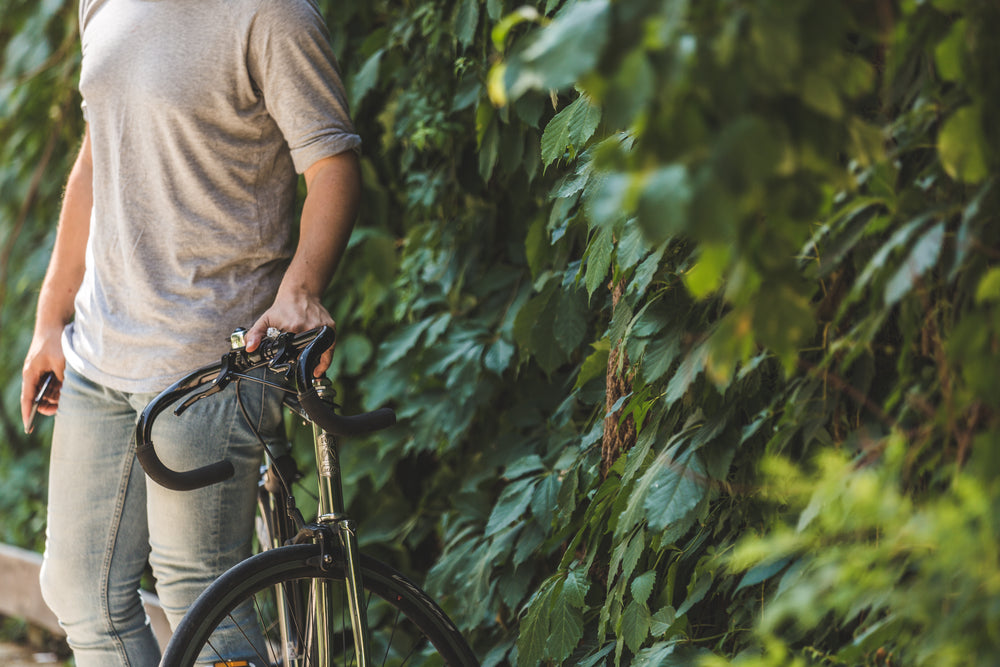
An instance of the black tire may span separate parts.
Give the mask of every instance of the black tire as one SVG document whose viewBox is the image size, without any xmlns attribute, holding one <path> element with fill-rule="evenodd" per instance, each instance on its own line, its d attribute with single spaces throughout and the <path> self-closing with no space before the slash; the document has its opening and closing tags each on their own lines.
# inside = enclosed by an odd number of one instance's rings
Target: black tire
<svg viewBox="0 0 1000 667">
<path fill-rule="evenodd" d="M 258 636 L 256 628 L 267 637 L 266 646 L 273 646 L 271 621 L 266 610 L 273 602 L 276 586 L 300 593 L 315 579 L 331 581 L 335 600 L 343 598 L 343 564 L 339 555 L 334 553 L 334 563 L 325 572 L 319 567 L 320 548 L 316 543 L 271 549 L 242 562 L 222 575 L 195 602 L 177 628 L 165 650 L 161 667 L 187 667 L 192 665 L 217 663 L 258 667 L 285 665 L 284 658 L 267 648 L 254 648 L 251 641 L 239 639 L 246 647 L 235 648 L 233 638 Z M 373 665 L 447 665 L 451 667 L 478 667 L 478 662 L 460 633 L 443 611 L 418 587 L 388 565 L 361 555 L 361 566 L 372 639 L 371 653 Z M 334 650 L 345 659 L 335 664 L 351 665 L 355 662 L 346 606 L 344 601 L 342 616 L 330 617 L 337 639 Z M 222 649 L 213 634 L 220 625 L 227 625 L 230 646 Z M 241 613 L 249 619 L 239 623 L 234 616 Z M 205 648 L 204 662 L 196 662 Z M 231 629 L 233 624 L 240 626 L 234 633 Z"/>
</svg>

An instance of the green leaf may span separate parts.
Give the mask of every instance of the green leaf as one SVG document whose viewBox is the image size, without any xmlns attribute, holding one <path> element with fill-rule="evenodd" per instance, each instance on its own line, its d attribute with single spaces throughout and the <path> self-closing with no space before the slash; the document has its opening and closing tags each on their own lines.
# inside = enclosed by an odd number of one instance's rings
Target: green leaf
<svg viewBox="0 0 1000 667">
<path fill-rule="evenodd" d="M 935 265 L 940 254 L 944 238 L 945 226 L 943 222 L 932 226 L 916 243 L 905 261 L 886 285 L 884 296 L 886 305 L 892 306 L 905 296 L 926 271 Z"/>
<path fill-rule="evenodd" d="M 649 107 L 650 101 L 656 91 L 656 74 L 650 62 L 645 48 L 639 47 L 632 50 L 622 59 L 621 66 L 610 81 L 610 89 L 602 95 L 602 101 L 609 124 L 613 127 L 625 128 L 633 124 L 642 113 Z"/>
<path fill-rule="evenodd" d="M 555 475 L 551 474 L 542 477 L 536 488 L 535 492 L 530 503 L 531 511 L 538 523 L 545 527 L 550 526 L 555 511 L 560 490 L 559 478 Z"/>
<path fill-rule="evenodd" d="M 568 576 L 566 581 L 552 601 L 550 625 L 550 636 L 546 644 L 546 654 L 558 663 L 566 659 L 576 647 L 583 635 L 583 622 L 582 605 L 583 597 L 575 581 Z"/>
<path fill-rule="evenodd" d="M 642 260 L 649 252 L 651 248 L 645 238 L 635 218 L 627 220 L 618 242 L 617 255 L 617 265 L 623 271 L 629 270 Z"/>
<path fill-rule="evenodd" d="M 587 319 L 588 313 L 586 300 L 582 292 L 577 289 L 566 289 L 559 292 L 553 332 L 559 345 L 565 352 L 570 353 L 583 343 L 587 330 Z"/>
<path fill-rule="evenodd" d="M 537 278 L 545 270 L 552 255 L 552 245 L 549 241 L 546 218 L 539 215 L 532 220 L 525 239 L 525 250 L 528 263 L 533 277 Z"/>
<path fill-rule="evenodd" d="M 965 51 L 968 37 L 966 28 L 968 24 L 964 18 L 953 23 L 946 38 L 937 45 L 934 52 L 934 60 L 939 75 L 944 79 L 954 81 L 960 81 L 963 76 L 962 58 Z"/>
<path fill-rule="evenodd" d="M 808 71 L 805 76 L 801 88 L 802 101 L 814 110 L 835 118 L 840 118 L 843 113 L 843 107 L 836 83 L 826 75 L 816 71 Z"/>
<path fill-rule="evenodd" d="M 608 36 L 610 4 L 608 0 L 583 0 L 566 5 L 549 25 L 535 31 L 518 44 L 517 52 L 512 55 L 505 72 L 505 85 L 511 99 L 516 99 L 531 89 L 544 91 L 561 90 L 572 85 L 595 66 Z"/>
<path fill-rule="evenodd" d="M 687 595 L 684 601 L 677 610 L 677 617 L 684 616 L 694 605 L 703 600 L 711 587 L 713 580 L 711 573 L 702 571 L 696 571 L 695 576 L 689 583 L 687 589 Z"/>
<path fill-rule="evenodd" d="M 541 155 L 543 166 L 548 166 L 559 159 L 568 151 L 569 159 L 573 159 L 594 133 L 601 119 L 600 108 L 592 104 L 586 95 L 580 94 L 577 99 L 553 117 L 546 126 L 541 139 Z"/>
<path fill-rule="evenodd" d="M 589 181 L 583 192 L 583 208 L 590 227 L 617 228 L 627 219 L 635 204 L 634 200 L 638 192 L 639 180 L 627 172 L 591 170 Z"/>
<path fill-rule="evenodd" d="M 650 631 L 652 635 L 657 637 L 665 635 L 670 629 L 676 620 L 676 612 L 674 608 L 668 605 L 660 609 L 652 615 L 651 622 Z"/>
<path fill-rule="evenodd" d="M 344 358 L 343 366 L 346 372 L 351 375 L 356 375 L 360 373 L 364 367 L 372 357 L 373 351 L 373 347 L 371 343 L 364 335 L 351 333 L 337 345 L 338 354 Z"/>
<path fill-rule="evenodd" d="M 351 106 L 356 108 L 362 103 L 365 97 L 371 90 L 375 88 L 378 82 L 380 65 L 384 53 L 384 49 L 379 49 L 369 57 L 355 75 L 352 81 L 351 89 Z"/>
<path fill-rule="evenodd" d="M 493 44 L 497 51 L 502 53 L 505 49 L 506 40 L 511 30 L 515 27 L 525 22 L 538 22 L 542 18 L 538 11 L 532 7 L 528 6 L 522 6 L 506 16 L 496 24 L 492 31 L 491 36 Z M 495 14 L 492 9 L 488 9 L 491 18 L 495 18 Z"/>
<path fill-rule="evenodd" d="M 667 248 L 667 244 L 663 244 L 641 262 L 634 272 L 632 279 L 628 282 L 627 293 L 630 296 L 640 297 L 646 294 L 647 290 L 653 282 L 663 266 L 662 260 Z M 620 257 L 621 245 L 615 255 Z"/>
<path fill-rule="evenodd" d="M 709 351 L 709 346 L 706 341 L 692 348 L 684 358 L 668 384 L 664 400 L 667 405 L 671 405 L 683 397 L 686 392 L 700 374 L 704 371 Z"/>
<path fill-rule="evenodd" d="M 515 480 L 527 474 L 540 471 L 544 469 L 544 465 L 540 457 L 536 454 L 532 454 L 515 460 L 504 468 L 503 477 L 508 480 Z"/>
<path fill-rule="evenodd" d="M 484 530 L 484 537 L 490 537 L 519 519 L 528 507 L 534 494 L 537 479 L 528 477 L 514 482 L 508 485 L 501 494 L 491 513 L 490 517 Z"/>
<path fill-rule="evenodd" d="M 600 229 L 592 238 L 586 252 L 587 263 L 585 273 L 585 284 L 588 295 L 592 297 L 595 291 L 607 283 L 614 247 L 611 228 L 604 227 Z"/>
<path fill-rule="evenodd" d="M 682 522 L 698 505 L 707 492 L 708 478 L 693 448 L 689 449 L 675 459 L 677 448 L 671 448 L 657 457 L 644 476 L 649 478 L 648 492 L 642 501 L 650 529 L 654 531 L 661 531 L 673 524 Z"/>
<path fill-rule="evenodd" d="M 609 642 L 598 651 L 584 659 L 576 667 L 595 667 L 599 664 L 606 667 L 607 663 L 606 658 L 615 648 L 615 642 Z"/>
<path fill-rule="evenodd" d="M 689 224 L 689 208 L 692 202 L 693 190 L 687 166 L 676 164 L 672 164 L 659 167 L 642 177 L 642 188 L 638 206 L 638 222 L 647 235 L 656 241 L 660 241 L 682 233 Z"/>
<path fill-rule="evenodd" d="M 488 347 L 483 359 L 484 366 L 489 370 L 498 375 L 502 375 L 505 370 L 509 367 L 515 351 L 514 346 L 502 338 L 499 338 Z"/>
<path fill-rule="evenodd" d="M 633 600 L 625 609 L 621 621 L 621 635 L 629 649 L 635 654 L 642 646 L 649 634 L 651 619 L 650 611 L 646 605 Z"/>
<path fill-rule="evenodd" d="M 717 291 L 723 283 L 724 274 L 729 267 L 732 250 L 730 245 L 707 243 L 701 245 L 698 261 L 683 276 L 684 284 L 695 298 L 702 299 Z"/>
<path fill-rule="evenodd" d="M 582 609 L 585 605 L 585 598 L 590 587 L 590 583 L 588 579 L 576 570 L 569 570 L 563 583 L 562 594 L 567 599 L 568 603 L 574 607 Z"/>
<path fill-rule="evenodd" d="M 473 42 L 479 18 L 479 4 L 478 0 L 464 0 L 459 6 L 453 25 L 456 39 L 464 47 L 469 47 Z"/>
<path fill-rule="evenodd" d="M 420 337 L 432 322 L 432 319 L 424 319 L 409 325 L 398 329 L 379 346 L 379 364 L 384 368 L 403 358 L 413 349 Z"/>
<path fill-rule="evenodd" d="M 985 151 L 986 139 L 983 133 L 982 120 L 983 116 L 981 107 L 976 105 L 961 108 L 946 120 L 938 136 L 938 151 L 942 164 L 949 175 L 954 179 L 968 183 L 978 183 L 988 175 L 987 161 Z"/>
<path fill-rule="evenodd" d="M 581 366 L 577 379 L 574 385 L 574 390 L 580 388 L 590 381 L 599 377 L 604 377 L 607 372 L 607 366 L 610 353 L 610 343 L 607 338 L 602 340 L 590 345 L 595 350 L 589 355 L 588 355 Z"/>
<path fill-rule="evenodd" d="M 991 267 L 979 282 L 976 289 L 975 300 L 978 305 L 1000 302 L 1000 267 Z"/>
<path fill-rule="evenodd" d="M 647 604 L 656 581 L 656 570 L 650 570 L 632 580 L 630 587 L 631 593 L 634 600 L 642 604 Z"/>
<path fill-rule="evenodd" d="M 815 331 L 816 321 L 809 298 L 798 290 L 811 288 L 811 285 L 797 284 L 790 282 L 771 282 L 763 284 L 757 295 L 758 304 L 753 313 L 753 327 L 759 341 L 777 355 L 783 363 L 787 371 L 791 371 L 800 348 L 804 347 Z"/>
<path fill-rule="evenodd" d="M 681 347 L 682 332 L 677 330 L 668 330 L 653 338 L 646 347 L 642 362 L 641 371 L 642 378 L 648 383 L 656 382 L 665 376 L 678 357 Z"/>
<path fill-rule="evenodd" d="M 485 181 L 489 181 L 491 177 L 496 164 L 499 153 L 500 141 L 500 134 L 498 124 L 494 118 L 486 127 L 480 143 L 478 158 L 479 172 L 481 178 Z"/>
<path fill-rule="evenodd" d="M 639 561 L 646 549 L 646 531 L 640 528 L 630 537 L 622 555 L 621 567 L 622 569 L 621 576 L 623 580 L 628 580 L 632 575 Z"/>
<path fill-rule="evenodd" d="M 785 557 L 773 561 L 769 560 L 759 564 L 750 569 L 742 578 L 736 590 L 738 591 L 750 586 L 754 586 L 772 577 L 782 571 L 792 559 Z"/>
<path fill-rule="evenodd" d="M 519 662 L 531 665 L 540 665 L 547 652 L 547 648 L 550 632 L 550 621 L 551 617 L 549 596 L 551 589 L 546 590 L 544 583 L 542 590 L 529 606 L 525 616 L 520 623 L 517 643 Z"/>
<path fill-rule="evenodd" d="M 977 239 L 984 214 L 988 210 L 983 201 L 990 196 L 996 182 L 992 179 L 981 186 L 976 194 L 963 208 L 961 223 L 955 236 L 955 248 L 951 271 L 949 273 L 949 282 L 954 280 L 965 266 L 966 259 L 973 250 Z"/>
<path fill-rule="evenodd" d="M 649 301 L 633 322 L 631 328 L 631 337 L 639 337 L 644 338 L 661 336 L 666 332 L 671 330 L 676 324 L 674 319 L 678 313 L 671 307 L 672 303 L 661 300 L 655 301 Z"/>
<path fill-rule="evenodd" d="M 851 298 L 853 299 L 860 295 L 861 291 L 868 286 L 872 280 L 885 266 L 888 259 L 893 251 L 907 242 L 911 236 L 919 230 L 928 220 L 930 216 L 922 215 L 910 221 L 895 231 L 888 241 L 882 244 L 866 266 L 864 270 L 852 286 Z"/>
<path fill-rule="evenodd" d="M 677 642 L 660 642 L 642 650 L 637 653 L 631 663 L 631 667 L 666 667 L 669 665 L 694 665 L 702 663 L 695 661 L 669 660 L 675 652 Z"/>
<path fill-rule="evenodd" d="M 565 358 L 562 350 L 552 333 L 555 321 L 555 310 L 551 305 L 558 287 L 551 283 L 539 294 L 529 300 L 518 312 L 514 326 L 514 335 L 516 342 L 532 355 L 546 373 L 551 374 Z"/>
</svg>

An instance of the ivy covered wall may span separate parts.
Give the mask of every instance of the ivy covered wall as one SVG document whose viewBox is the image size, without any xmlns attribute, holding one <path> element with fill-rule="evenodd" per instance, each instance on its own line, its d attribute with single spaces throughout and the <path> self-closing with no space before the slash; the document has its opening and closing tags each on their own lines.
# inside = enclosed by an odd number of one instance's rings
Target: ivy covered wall
<svg viewBox="0 0 1000 667">
<path fill-rule="evenodd" d="M 371 442 L 346 443 L 344 461 L 365 547 L 421 577 L 468 633 L 485 664 L 991 664 L 1000 643 L 996 450 L 1000 385 L 1000 228 L 997 224 L 1000 141 L 992 110 L 1000 107 L 1000 7 L 990 0 L 657 0 L 553 0 L 523 6 L 508 0 L 417 0 L 322 2 L 364 142 L 364 210 L 352 246 L 327 298 L 341 330 L 334 370 L 347 409 L 392 404 L 402 425 Z M 39 545 L 46 432 L 26 440 L 15 417 L 19 369 L 65 175 L 81 130 L 75 81 L 78 63 L 74 2 L 18 0 L 0 8 L 0 193 L 3 405 L 0 456 L 0 535 L 5 541 Z"/>
</svg>

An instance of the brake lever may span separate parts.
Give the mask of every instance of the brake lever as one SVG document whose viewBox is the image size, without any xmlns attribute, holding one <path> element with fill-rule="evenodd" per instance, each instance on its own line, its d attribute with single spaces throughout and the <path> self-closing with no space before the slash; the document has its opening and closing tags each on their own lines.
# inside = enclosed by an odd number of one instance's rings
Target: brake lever
<svg viewBox="0 0 1000 667">
<path fill-rule="evenodd" d="M 290 355 L 287 348 L 293 337 L 291 333 L 269 329 L 259 349 L 248 357 L 244 338 L 245 330 L 241 328 L 233 332 L 230 339 L 233 349 L 222 357 L 220 372 L 207 389 L 192 395 L 184 401 L 173 412 L 178 416 L 198 401 L 220 392 L 230 383 L 233 377 L 239 377 L 243 369 L 258 355 L 271 357 L 266 366 L 273 372 L 283 374 L 287 377 L 291 373 L 293 355 Z"/>
<path fill-rule="evenodd" d="M 277 336 L 270 339 L 270 349 L 273 350 L 273 356 L 268 362 L 268 367 L 271 371 L 288 376 L 292 366 L 291 358 L 287 350 L 287 346 L 293 336 L 288 333 L 282 333 Z"/>
<path fill-rule="evenodd" d="M 240 351 L 234 350 L 222 357 L 220 372 L 207 389 L 192 395 L 183 402 L 173 411 L 176 416 L 180 415 L 195 403 L 202 399 L 220 392 L 230 383 L 232 374 L 231 368 L 239 352 Z"/>
</svg>

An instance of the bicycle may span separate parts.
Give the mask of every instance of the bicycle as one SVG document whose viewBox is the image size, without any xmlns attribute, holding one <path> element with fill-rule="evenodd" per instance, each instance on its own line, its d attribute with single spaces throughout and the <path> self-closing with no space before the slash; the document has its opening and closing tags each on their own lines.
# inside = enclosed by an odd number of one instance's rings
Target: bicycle
<svg viewBox="0 0 1000 667">
<path fill-rule="evenodd" d="M 178 492 L 203 487 L 231 477 L 233 466 L 225 460 L 186 472 L 171 470 L 160 461 L 150 436 L 156 416 L 184 397 L 189 397 L 173 411 L 178 415 L 195 402 L 235 384 L 238 405 L 246 417 L 239 389 L 243 382 L 261 383 L 283 390 L 285 407 L 312 424 L 319 490 L 317 519 L 306 523 L 290 490 L 299 473 L 289 454 L 274 455 L 260 437 L 269 461 L 263 468 L 258 497 L 260 553 L 241 562 L 223 574 L 199 596 L 179 624 L 163 653 L 163 667 L 186 667 L 197 662 L 223 667 L 248 667 L 353 664 L 357 666 L 443 664 L 455 667 L 478 667 L 478 662 L 461 633 L 438 605 L 415 584 L 389 566 L 359 553 L 355 524 L 345 512 L 336 437 L 369 433 L 394 424 L 396 415 L 388 408 L 350 417 L 337 414 L 329 380 L 312 376 L 323 352 L 334 344 L 334 330 L 323 327 L 299 335 L 271 332 L 255 353 L 246 352 L 242 329 L 232 333 L 231 350 L 218 363 L 195 370 L 163 391 L 144 409 L 136 428 L 137 457 L 150 479 Z M 250 373 L 265 368 L 286 380 L 280 384 Z"/>
</svg>

